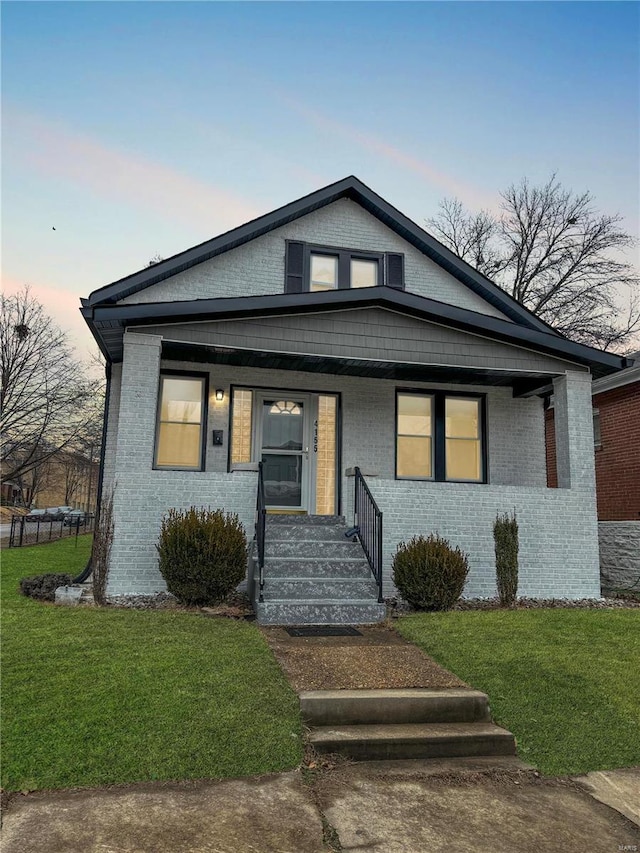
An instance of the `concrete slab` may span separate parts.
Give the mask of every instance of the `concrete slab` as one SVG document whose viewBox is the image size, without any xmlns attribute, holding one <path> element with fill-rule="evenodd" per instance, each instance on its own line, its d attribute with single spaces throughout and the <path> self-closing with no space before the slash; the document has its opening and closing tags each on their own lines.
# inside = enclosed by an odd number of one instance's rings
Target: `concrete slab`
<svg viewBox="0 0 640 853">
<path fill-rule="evenodd" d="M 640 827 L 640 767 L 608 771 L 591 772 L 581 777 L 575 777 L 575 781 L 583 785 L 592 796 L 601 802 L 615 809 Z"/>
<path fill-rule="evenodd" d="M 145 785 L 122 789 L 35 794 L 11 801 L 4 821 L 1 846 L 3 853 L 184 853 L 326 853 L 321 819 L 298 772 L 267 777 L 187 785 Z"/>
<path fill-rule="evenodd" d="M 595 801 L 577 787 L 566 783 L 543 781 L 484 781 L 480 784 L 438 780 L 410 781 L 399 778 L 358 778 L 357 773 L 347 783 L 319 789 L 319 800 L 327 821 L 335 829 L 343 851 L 366 851 L 373 853 L 442 853 L 457 849 L 470 853 L 556 853 L 560 850 L 587 850 L 593 853 L 640 849 L 640 834 L 635 826 L 607 807 Z"/>
</svg>

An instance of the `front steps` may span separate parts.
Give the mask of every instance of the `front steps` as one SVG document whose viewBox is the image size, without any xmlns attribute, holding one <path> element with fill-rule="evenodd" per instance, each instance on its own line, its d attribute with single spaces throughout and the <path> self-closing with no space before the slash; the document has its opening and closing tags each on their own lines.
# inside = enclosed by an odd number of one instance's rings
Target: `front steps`
<svg viewBox="0 0 640 853">
<path fill-rule="evenodd" d="M 307 691 L 300 694 L 300 703 L 303 719 L 310 728 L 309 741 L 314 750 L 323 753 L 336 753 L 358 761 L 397 761 L 423 759 L 472 758 L 494 759 L 498 766 L 505 757 L 508 763 L 513 763 L 516 751 L 514 735 L 491 722 L 487 696 L 477 691 L 461 689 L 441 690 L 417 688 L 402 690 L 371 690 Z"/>
<path fill-rule="evenodd" d="M 341 516 L 267 515 L 265 536 L 264 601 L 258 602 L 259 588 L 257 560 L 254 556 L 254 605 L 259 623 L 267 625 L 340 625 L 369 624 L 382 621 L 386 613 L 385 605 L 377 602 L 377 587 L 360 543 L 345 539 L 346 523 Z"/>
</svg>

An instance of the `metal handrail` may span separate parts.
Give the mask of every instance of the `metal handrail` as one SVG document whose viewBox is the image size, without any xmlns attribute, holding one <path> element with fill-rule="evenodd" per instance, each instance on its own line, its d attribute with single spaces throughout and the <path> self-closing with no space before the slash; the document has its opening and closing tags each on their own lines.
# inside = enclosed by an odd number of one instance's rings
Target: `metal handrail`
<svg viewBox="0 0 640 853">
<path fill-rule="evenodd" d="M 382 576 L 382 553 L 383 515 L 369 489 L 359 467 L 355 467 L 354 525 L 359 529 L 357 534 L 378 587 L 378 602 L 383 603 Z"/>
<path fill-rule="evenodd" d="M 259 583 L 259 601 L 263 603 L 264 599 L 263 593 L 264 589 L 265 536 L 266 520 L 266 504 L 264 488 L 263 465 L 261 461 L 258 465 L 258 481 L 256 511 L 256 520 L 255 533 L 258 557 Z"/>
</svg>

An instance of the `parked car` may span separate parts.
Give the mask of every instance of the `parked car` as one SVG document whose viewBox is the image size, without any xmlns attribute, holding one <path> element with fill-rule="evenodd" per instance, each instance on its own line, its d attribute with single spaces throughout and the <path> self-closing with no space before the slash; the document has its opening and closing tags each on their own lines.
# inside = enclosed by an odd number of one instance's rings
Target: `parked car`
<svg viewBox="0 0 640 853">
<path fill-rule="evenodd" d="M 78 524 L 83 527 L 90 522 L 94 515 L 83 510 L 76 509 L 71 511 L 64 517 L 64 526 L 75 526 Z"/>
<path fill-rule="evenodd" d="M 29 513 L 25 517 L 25 522 L 32 522 L 41 521 L 45 520 L 46 514 L 46 509 L 31 509 Z"/>
</svg>

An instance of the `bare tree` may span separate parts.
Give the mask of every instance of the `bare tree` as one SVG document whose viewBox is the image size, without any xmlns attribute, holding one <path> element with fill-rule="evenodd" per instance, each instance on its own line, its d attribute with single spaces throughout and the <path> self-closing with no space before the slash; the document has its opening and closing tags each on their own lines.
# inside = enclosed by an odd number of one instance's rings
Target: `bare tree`
<svg viewBox="0 0 640 853">
<path fill-rule="evenodd" d="M 31 294 L 27 286 L 16 294 L 0 297 L 0 365 L 2 372 L 0 387 L 0 430 L 2 441 L 1 458 L 4 478 L 8 480 L 23 477 L 70 444 L 81 435 L 92 415 L 91 406 L 94 394 L 81 366 L 74 358 L 65 332 L 58 328 L 46 314 L 41 304 Z"/>
<path fill-rule="evenodd" d="M 621 217 L 604 215 L 596 211 L 590 193 L 577 194 L 562 187 L 554 173 L 544 186 L 532 186 L 526 178 L 502 193 L 501 213 L 496 217 L 485 211 L 469 214 L 457 200 L 444 199 L 436 217 L 428 221 L 431 231 L 451 250 L 494 281 L 517 300 L 562 334 L 580 342 L 605 349 L 625 347 L 640 328 L 640 303 L 638 295 L 639 274 L 623 258 L 622 253 L 634 245 L 634 239 L 620 227 Z M 628 302 L 623 313 L 618 304 L 620 297 Z"/>
</svg>

